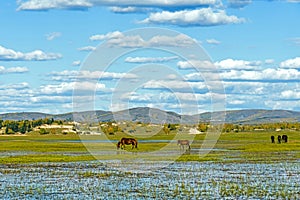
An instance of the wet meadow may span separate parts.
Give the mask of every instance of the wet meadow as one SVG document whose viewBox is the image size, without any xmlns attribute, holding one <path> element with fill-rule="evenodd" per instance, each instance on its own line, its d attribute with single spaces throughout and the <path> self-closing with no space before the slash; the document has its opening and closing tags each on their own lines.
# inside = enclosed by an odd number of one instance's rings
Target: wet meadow
<svg viewBox="0 0 300 200">
<path fill-rule="evenodd" d="M 202 155 L 201 150 L 205 135 L 196 135 L 193 139 L 190 150 L 182 149 L 173 141 L 174 135 L 157 135 L 150 138 L 140 139 L 138 149 L 132 149 L 128 145 L 125 150 L 117 150 L 115 144 L 123 135 L 113 135 L 106 139 L 101 136 L 79 136 L 74 134 L 60 135 L 41 135 L 29 134 L 21 136 L 0 136 L 0 199 L 300 199 L 300 134 L 296 131 L 289 131 L 284 133 L 290 137 L 288 143 L 271 143 L 270 136 L 278 133 L 270 132 L 223 133 L 212 150 Z"/>
</svg>

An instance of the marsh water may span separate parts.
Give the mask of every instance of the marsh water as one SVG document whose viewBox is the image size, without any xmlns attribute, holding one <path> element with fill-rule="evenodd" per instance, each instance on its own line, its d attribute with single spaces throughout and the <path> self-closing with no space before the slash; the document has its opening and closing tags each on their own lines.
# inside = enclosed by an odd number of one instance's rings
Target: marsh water
<svg viewBox="0 0 300 200">
<path fill-rule="evenodd" d="M 109 161 L 95 161 L 63 163 L 46 163 L 15 165 L 4 165 L 0 166 L 0 195 L 1 199 L 300 199 L 300 161 L 284 163 L 225 163 L 203 162 L 176 162 L 166 165 L 162 162 L 147 163 L 143 162 L 139 163 L 139 169 L 143 167 L 147 168 L 150 165 L 160 165 L 164 168 L 152 168 L 155 170 L 134 172 L 126 169 L 134 169 L 137 163 L 127 163 L 116 160 Z"/>
</svg>

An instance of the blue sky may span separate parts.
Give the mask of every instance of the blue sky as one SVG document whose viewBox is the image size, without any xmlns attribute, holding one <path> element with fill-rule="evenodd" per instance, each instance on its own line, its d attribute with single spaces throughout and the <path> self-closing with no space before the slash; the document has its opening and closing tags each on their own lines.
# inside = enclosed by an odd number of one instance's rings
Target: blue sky
<svg viewBox="0 0 300 200">
<path fill-rule="evenodd" d="M 54 113 L 70 112 L 74 110 L 74 100 L 92 104 L 93 109 L 116 110 L 139 106 L 149 106 L 184 113 L 193 113 L 217 110 L 219 108 L 212 108 L 212 99 L 223 99 L 224 109 L 281 109 L 300 110 L 300 0 L 267 1 L 241 0 L 189 0 L 185 1 L 173 0 L 160 1 L 156 0 L 135 1 L 125 0 L 120 1 L 108 0 L 9 0 L 0 2 L 0 113 L 31 111 Z M 199 64 L 199 57 L 177 55 L 173 53 L 155 49 L 155 45 L 173 47 L 191 41 L 199 44 L 204 49 L 205 59 L 211 58 L 205 69 L 213 64 L 209 76 L 204 70 L 196 71 L 189 67 L 190 63 Z M 91 58 L 117 52 L 116 48 L 133 49 L 139 46 L 137 50 L 118 57 L 109 68 L 104 68 L 105 61 L 88 62 Z M 172 32 L 178 34 L 165 38 L 159 37 L 155 43 L 150 39 L 141 38 L 144 28 L 157 28 L 157 37 Z M 109 51 L 99 55 L 104 44 L 113 44 Z M 217 75 L 219 79 L 209 85 L 205 79 Z M 211 86 L 218 86 L 221 82 L 223 91 L 213 90 Z M 125 34 L 138 29 L 132 38 Z M 188 52 L 188 46 L 181 46 L 181 52 Z M 152 74 L 153 69 L 159 70 L 156 74 Z M 79 109 L 91 108 L 84 105 Z M 79 102 L 75 110 L 82 106 Z M 124 85 L 128 86 L 126 91 Z"/>
</svg>

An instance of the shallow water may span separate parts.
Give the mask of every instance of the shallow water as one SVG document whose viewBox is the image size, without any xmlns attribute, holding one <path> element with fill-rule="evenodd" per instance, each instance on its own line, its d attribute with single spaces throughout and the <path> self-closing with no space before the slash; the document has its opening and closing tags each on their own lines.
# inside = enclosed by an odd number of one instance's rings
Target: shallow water
<svg viewBox="0 0 300 200">
<path fill-rule="evenodd" d="M 241 164 L 235 163 L 225 164 L 205 162 L 206 163 L 194 162 L 178 162 L 167 165 L 163 162 L 147 163 L 143 162 L 139 163 L 129 163 L 113 160 L 104 162 L 100 161 L 65 163 L 47 163 L 20 165 L 4 165 L 0 166 L 0 198 L 3 199 L 300 199 L 300 162 L 288 163 L 256 164 Z M 135 167 L 139 169 L 142 167 L 149 168 L 149 165 L 156 166 L 153 170 L 146 173 L 140 173 L 134 172 Z M 159 168 L 159 166 L 167 166 L 163 168 Z M 131 172 L 126 170 L 131 169 Z"/>
</svg>

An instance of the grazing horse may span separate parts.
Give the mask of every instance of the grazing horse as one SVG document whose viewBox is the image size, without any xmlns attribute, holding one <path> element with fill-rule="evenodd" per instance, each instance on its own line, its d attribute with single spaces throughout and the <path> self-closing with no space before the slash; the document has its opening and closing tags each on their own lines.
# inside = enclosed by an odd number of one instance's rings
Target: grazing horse
<svg viewBox="0 0 300 200">
<path fill-rule="evenodd" d="M 189 150 L 191 149 L 190 146 L 189 140 L 178 140 L 177 145 L 180 145 L 180 149 L 181 147 L 184 151 L 184 145 L 188 146 Z"/>
<path fill-rule="evenodd" d="M 286 135 L 282 135 L 282 141 L 285 143 L 287 143 L 288 139 L 288 136 Z"/>
<path fill-rule="evenodd" d="M 271 138 L 271 142 L 274 143 L 275 143 L 275 138 L 272 134 Z"/>
<path fill-rule="evenodd" d="M 137 149 L 138 147 L 137 148 L 138 143 L 136 139 L 132 138 L 122 138 L 118 143 L 117 145 L 117 149 L 122 148 L 120 149 L 125 149 L 125 145 L 132 145 L 132 149 L 135 148 Z"/>
<path fill-rule="evenodd" d="M 278 140 L 279 145 L 281 143 L 281 139 L 282 139 L 280 135 L 279 134 L 277 138 Z"/>
</svg>

